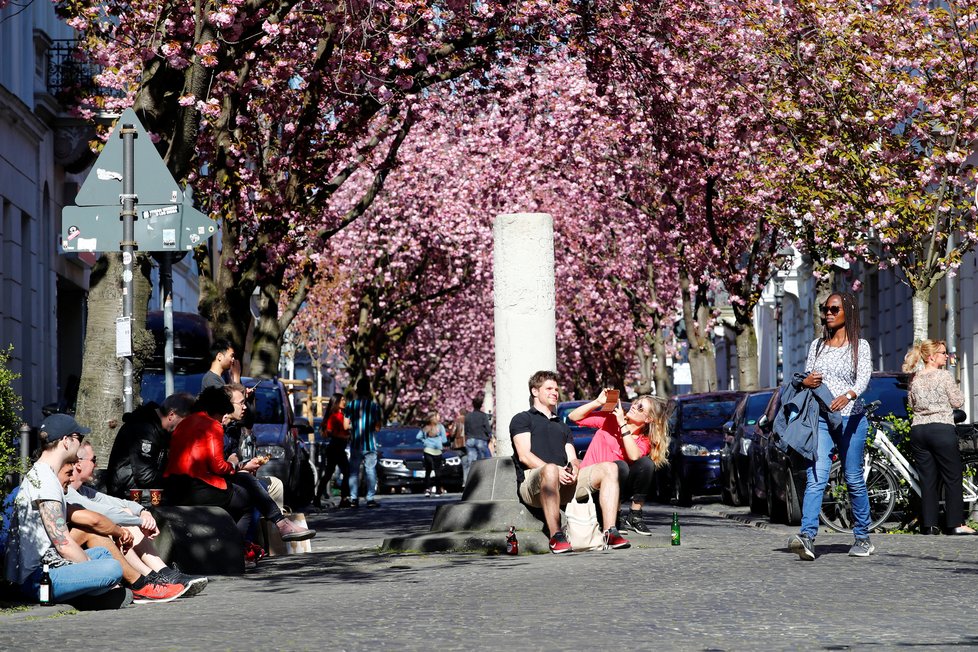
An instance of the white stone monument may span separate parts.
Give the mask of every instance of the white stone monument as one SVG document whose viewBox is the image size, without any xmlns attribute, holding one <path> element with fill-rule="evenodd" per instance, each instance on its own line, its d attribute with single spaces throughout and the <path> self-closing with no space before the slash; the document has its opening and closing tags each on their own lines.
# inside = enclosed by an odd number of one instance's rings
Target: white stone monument
<svg viewBox="0 0 978 652">
<path fill-rule="evenodd" d="M 529 407 L 528 378 L 538 370 L 556 370 L 554 255 L 552 215 L 541 213 L 498 214 L 494 223 L 494 331 L 496 394 L 495 412 L 496 456 L 512 456 L 512 444 L 509 434 L 509 423 L 513 416 Z"/>
</svg>

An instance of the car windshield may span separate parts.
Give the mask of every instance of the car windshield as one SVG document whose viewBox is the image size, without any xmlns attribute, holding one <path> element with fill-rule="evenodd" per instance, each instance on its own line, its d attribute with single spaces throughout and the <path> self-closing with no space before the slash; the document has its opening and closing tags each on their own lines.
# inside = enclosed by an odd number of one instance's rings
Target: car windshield
<svg viewBox="0 0 978 652">
<path fill-rule="evenodd" d="M 764 412 L 769 402 L 773 392 L 764 392 L 749 396 L 745 412 L 746 425 L 754 425 Z"/>
<path fill-rule="evenodd" d="M 140 390 L 141 398 L 143 404 L 151 402 L 161 405 L 166 397 L 164 372 L 147 371 L 143 373 Z M 174 392 L 185 392 L 195 396 L 200 392 L 203 374 L 173 374 Z"/>
<path fill-rule="evenodd" d="M 697 430 L 720 429 L 731 417 L 736 408 L 737 399 L 729 400 L 714 400 L 691 402 L 683 402 L 681 407 L 682 415 L 682 430 Z"/>
<path fill-rule="evenodd" d="M 408 428 L 403 429 L 389 430 L 386 429 L 376 432 L 376 440 L 379 446 L 383 448 L 390 448 L 420 446 L 420 442 L 416 436 L 421 432 L 420 429 Z"/>
<path fill-rule="evenodd" d="M 899 418 L 907 419 L 907 411 L 906 407 L 908 386 L 904 378 L 898 377 L 872 377 L 866 390 L 861 397 L 866 404 L 879 400 L 881 404 L 880 408 L 876 410 L 875 415 L 880 416 L 892 415 Z"/>
<path fill-rule="evenodd" d="M 255 388 L 253 410 L 254 422 L 268 424 L 275 423 L 280 424 L 286 422 L 285 408 L 283 404 L 281 394 L 277 385 L 262 383 Z"/>
</svg>

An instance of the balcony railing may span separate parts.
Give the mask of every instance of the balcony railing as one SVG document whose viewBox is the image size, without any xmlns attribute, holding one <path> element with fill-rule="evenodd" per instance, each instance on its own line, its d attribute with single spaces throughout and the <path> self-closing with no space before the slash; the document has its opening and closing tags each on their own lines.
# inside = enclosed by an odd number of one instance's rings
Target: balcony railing
<svg viewBox="0 0 978 652">
<path fill-rule="evenodd" d="M 121 91 L 98 86 L 94 78 L 101 70 L 100 66 L 87 62 L 78 47 L 78 41 L 69 39 L 52 40 L 48 49 L 47 72 L 46 84 L 48 92 L 66 106 L 75 105 L 83 101 L 85 97 L 95 95 L 107 95 L 117 97 L 122 95 Z"/>
</svg>

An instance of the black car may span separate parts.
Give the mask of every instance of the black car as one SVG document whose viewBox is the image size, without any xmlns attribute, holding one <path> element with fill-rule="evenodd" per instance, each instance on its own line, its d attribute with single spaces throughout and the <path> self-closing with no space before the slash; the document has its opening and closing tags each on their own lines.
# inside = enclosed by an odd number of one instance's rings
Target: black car
<svg viewBox="0 0 978 652">
<path fill-rule="evenodd" d="M 806 484 L 806 461 L 793 451 L 783 452 L 777 447 L 773 430 L 773 420 L 780 406 L 780 391 L 773 395 L 765 412 L 767 417 L 762 423 L 756 443 L 763 451 L 764 461 L 764 490 L 769 518 L 773 521 L 796 525 L 800 524 L 802 500 Z M 908 376 L 901 373 L 873 372 L 867 389 L 859 398 L 866 403 L 878 400 L 882 403 L 875 415 L 881 417 L 891 415 L 905 419 L 907 415 Z"/>
<path fill-rule="evenodd" d="M 682 395 L 671 399 L 674 403 L 670 424 L 671 441 L 668 472 L 659 474 L 657 485 L 661 497 L 669 488 L 671 499 L 680 505 L 690 505 L 694 496 L 720 493 L 720 452 L 723 446 L 723 425 L 731 419 L 739 401 L 744 396 L 743 392 L 728 391 Z"/>
<path fill-rule="evenodd" d="M 422 442 L 417 438 L 422 429 L 416 427 L 386 427 L 376 433 L 378 452 L 377 473 L 378 493 L 391 493 L 403 488 L 413 491 L 419 491 L 425 489 L 425 475 Z M 439 484 L 451 491 L 462 491 L 462 460 L 457 451 L 446 448 L 443 452 L 443 460 Z"/>
<path fill-rule="evenodd" d="M 739 506 L 748 503 L 749 491 L 748 486 L 750 449 L 758 429 L 757 424 L 758 420 L 763 414 L 775 390 L 771 389 L 750 391 L 738 404 L 731 421 L 724 424 L 724 444 L 720 456 L 721 496 L 722 502 L 729 505 Z"/>
</svg>

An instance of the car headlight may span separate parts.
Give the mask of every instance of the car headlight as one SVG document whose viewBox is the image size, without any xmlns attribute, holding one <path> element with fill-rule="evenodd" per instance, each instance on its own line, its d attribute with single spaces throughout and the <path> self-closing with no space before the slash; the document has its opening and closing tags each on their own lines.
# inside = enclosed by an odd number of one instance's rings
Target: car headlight
<svg viewBox="0 0 978 652">
<path fill-rule="evenodd" d="M 681 451 L 684 456 L 694 457 L 699 456 L 710 456 L 710 451 L 706 448 L 696 444 L 683 444 L 681 447 Z"/>
<path fill-rule="evenodd" d="M 745 456 L 749 454 L 749 451 L 751 446 L 752 440 L 745 438 L 741 440 L 741 454 Z"/>
<path fill-rule="evenodd" d="M 444 459 L 445 466 L 456 466 L 461 465 L 462 462 L 461 457 L 448 457 Z"/>
<path fill-rule="evenodd" d="M 387 469 L 398 470 L 407 470 L 407 468 L 403 461 L 398 459 L 380 459 L 379 462 L 380 466 Z"/>
<path fill-rule="evenodd" d="M 256 448 L 256 456 L 268 456 L 272 459 L 281 459 L 285 457 L 285 448 L 278 446 L 260 446 Z"/>
</svg>

